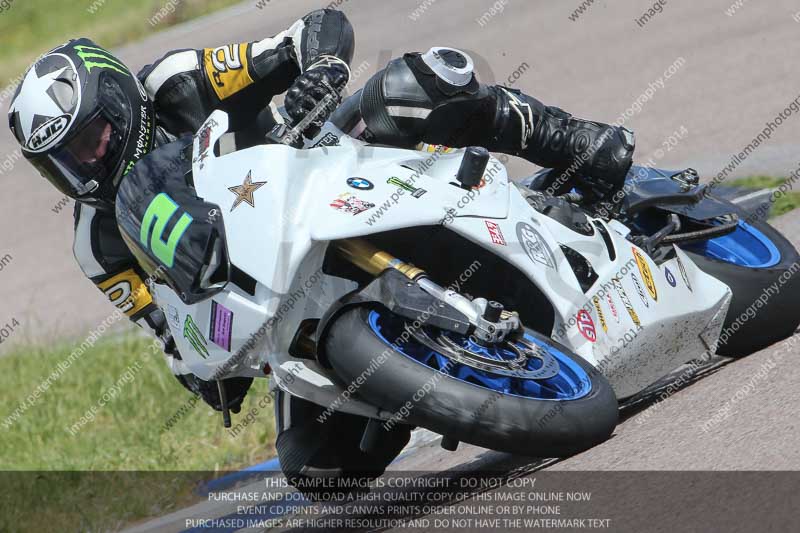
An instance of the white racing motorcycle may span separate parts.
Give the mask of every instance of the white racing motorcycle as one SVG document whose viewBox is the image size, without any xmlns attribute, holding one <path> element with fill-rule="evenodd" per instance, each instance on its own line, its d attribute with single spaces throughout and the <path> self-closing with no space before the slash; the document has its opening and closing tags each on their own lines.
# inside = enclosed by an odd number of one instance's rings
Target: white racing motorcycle
<svg viewBox="0 0 800 533">
<path fill-rule="evenodd" d="M 612 216 L 581 205 L 578 193 L 555 197 L 511 183 L 502 164 L 479 148 L 408 150 L 371 146 L 348 137 L 328 122 L 310 148 L 299 150 L 278 142 L 223 154 L 219 142 L 228 129 L 227 115 L 219 110 L 210 116 L 192 143 L 179 141 L 144 158 L 120 185 L 116 214 L 123 237 L 145 269 L 158 275 L 153 297 L 166 316 L 184 364 L 200 378 L 217 381 L 236 376 L 273 377 L 272 385 L 324 407 L 370 418 L 361 445 L 367 450 L 382 426 L 400 423 L 424 427 L 444 436 L 443 446 L 452 450 L 459 440 L 495 450 L 541 457 L 563 457 L 607 440 L 618 421 L 618 400 L 635 394 L 685 362 L 715 349 L 743 355 L 791 334 L 800 319 L 793 307 L 796 285 L 790 283 L 765 306 L 770 310 L 718 345 L 721 330 L 753 302 L 750 297 L 786 273 L 798 254 L 779 234 L 761 222 L 746 223 L 732 205 L 706 196 L 691 170 L 673 174 L 637 168 L 622 205 Z M 193 159 L 191 173 L 166 171 L 157 154 L 167 152 Z M 759 340 L 753 339 L 749 327 L 759 328 Z"/>
</svg>

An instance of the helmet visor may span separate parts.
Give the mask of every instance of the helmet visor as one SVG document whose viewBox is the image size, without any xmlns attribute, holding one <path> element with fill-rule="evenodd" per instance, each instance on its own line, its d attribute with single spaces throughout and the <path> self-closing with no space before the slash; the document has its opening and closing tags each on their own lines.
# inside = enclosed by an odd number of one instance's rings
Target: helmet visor
<svg viewBox="0 0 800 533">
<path fill-rule="evenodd" d="M 100 82 L 97 97 L 97 109 L 78 131 L 59 147 L 31 160 L 43 176 L 56 186 L 61 192 L 73 198 L 80 199 L 89 195 L 96 196 L 98 187 L 104 186 L 109 187 L 120 172 L 124 148 L 131 129 L 133 119 L 129 102 L 118 82 L 110 76 L 103 76 Z"/>
</svg>

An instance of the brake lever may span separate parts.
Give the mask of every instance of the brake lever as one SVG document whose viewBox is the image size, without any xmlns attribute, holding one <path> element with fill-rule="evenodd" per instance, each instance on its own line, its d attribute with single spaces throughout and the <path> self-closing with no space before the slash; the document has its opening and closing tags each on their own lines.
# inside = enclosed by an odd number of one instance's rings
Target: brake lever
<svg viewBox="0 0 800 533">
<path fill-rule="evenodd" d="M 338 105 L 337 98 L 334 97 L 332 93 L 329 93 L 308 113 L 296 125 L 286 124 L 276 124 L 266 136 L 266 141 L 271 144 L 282 144 L 300 149 L 304 144 L 303 138 L 305 133 L 313 127 L 317 127 L 315 121 L 321 118 L 323 123 L 331 115 Z"/>
<path fill-rule="evenodd" d="M 296 131 L 285 124 L 277 124 L 266 134 L 265 139 L 268 144 L 281 144 L 293 147 L 299 149 L 303 147 L 302 135 L 297 133 Z"/>
</svg>

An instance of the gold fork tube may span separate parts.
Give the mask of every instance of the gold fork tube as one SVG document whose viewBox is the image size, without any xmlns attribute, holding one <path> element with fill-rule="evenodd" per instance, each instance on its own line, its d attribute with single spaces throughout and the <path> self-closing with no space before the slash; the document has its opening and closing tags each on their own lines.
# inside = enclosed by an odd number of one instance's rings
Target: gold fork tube
<svg viewBox="0 0 800 533">
<path fill-rule="evenodd" d="M 398 270 L 410 279 L 415 280 L 425 275 L 424 271 L 400 260 L 388 253 L 380 250 L 363 239 L 346 239 L 333 243 L 339 253 L 347 260 L 359 268 L 372 275 L 377 276 L 387 269 L 392 268 Z"/>
</svg>

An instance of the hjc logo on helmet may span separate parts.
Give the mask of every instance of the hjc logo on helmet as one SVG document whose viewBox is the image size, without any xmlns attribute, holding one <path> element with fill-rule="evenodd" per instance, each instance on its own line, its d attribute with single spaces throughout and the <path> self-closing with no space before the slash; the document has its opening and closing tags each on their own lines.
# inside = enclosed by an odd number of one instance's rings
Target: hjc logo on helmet
<svg viewBox="0 0 800 533">
<path fill-rule="evenodd" d="M 63 115 L 45 123 L 32 133 L 26 147 L 32 150 L 39 150 L 46 147 L 50 143 L 57 139 L 62 131 L 69 125 L 70 115 Z"/>
</svg>

